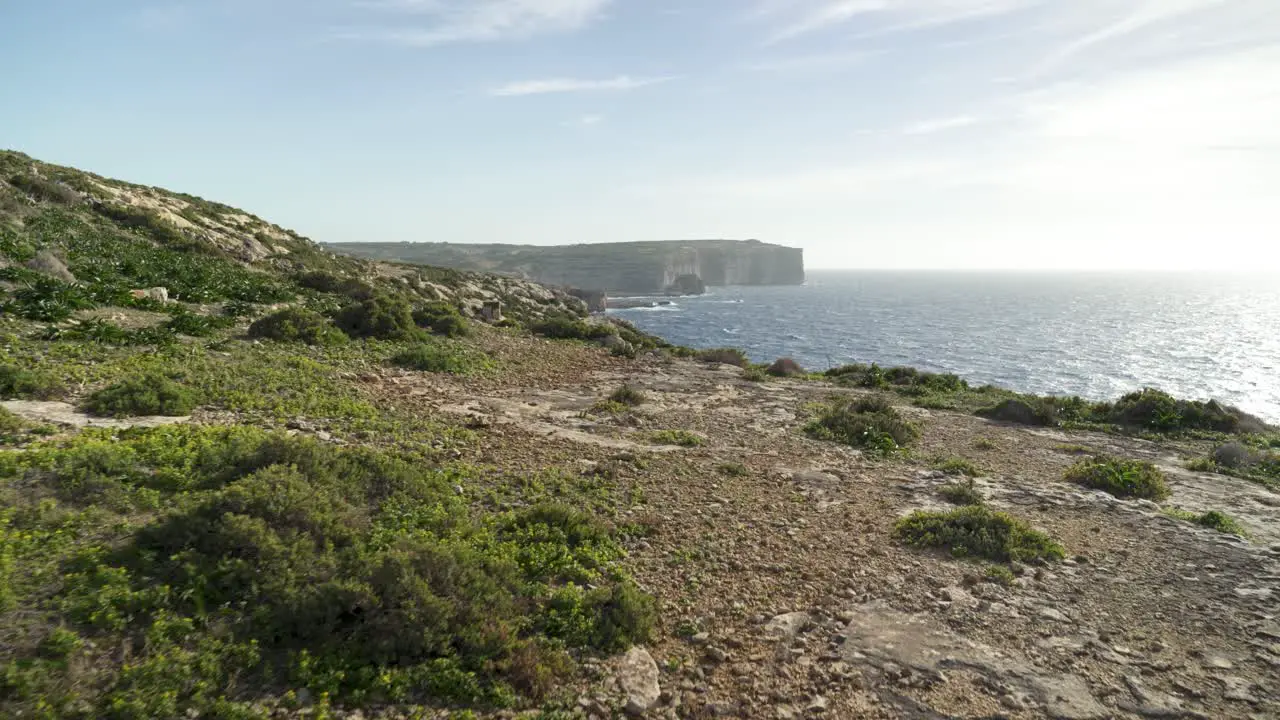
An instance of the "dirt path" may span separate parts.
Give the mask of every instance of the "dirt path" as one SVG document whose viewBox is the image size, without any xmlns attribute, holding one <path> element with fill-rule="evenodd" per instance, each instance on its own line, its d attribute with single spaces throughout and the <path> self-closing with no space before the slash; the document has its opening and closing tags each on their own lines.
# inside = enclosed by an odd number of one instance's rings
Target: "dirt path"
<svg viewBox="0 0 1280 720">
<path fill-rule="evenodd" d="M 483 429 L 483 461 L 514 472 L 553 465 L 616 468 L 614 482 L 638 492 L 643 502 L 625 512 L 655 528 L 653 535 L 630 546 L 630 569 L 661 602 L 662 628 L 648 649 L 660 667 L 661 698 L 651 717 L 1012 718 L 1280 718 L 1280 496 L 1245 481 L 1183 470 L 1176 450 L 1148 442 L 1089 433 L 1061 433 L 999 425 L 969 416 L 907 408 L 924 432 L 912 459 L 871 461 L 844 447 L 810 440 L 801 434 L 805 405 L 842 390 L 810 381 L 745 382 L 735 367 L 653 362 L 621 365 L 610 361 L 557 374 L 557 381 L 516 388 L 493 386 L 403 377 L 379 390 L 424 412 L 467 415 Z M 987 472 L 976 483 L 993 507 L 1011 511 L 1063 541 L 1069 560 L 1043 567 L 1019 567 L 1011 587 L 984 581 L 982 565 L 898 547 L 889 539 L 894 520 L 911 510 L 938 506 L 935 488 L 948 480 L 926 468 L 931 455 L 965 456 Z M 1078 446 L 1156 462 L 1170 475 L 1173 496 L 1166 504 L 1197 511 L 1219 509 L 1240 518 L 1253 535 L 1250 542 L 1167 517 L 1152 503 L 1123 501 L 1062 482 L 1062 473 L 1080 450 Z M 619 712 L 624 700 L 604 671 L 580 701 L 585 714 L 604 718 Z M 637 411 L 618 417 L 583 412 L 625 381 L 649 399 Z M 658 429 L 684 429 L 706 438 L 703 447 L 654 447 L 645 438 Z M 731 477 L 721 466 L 743 464 L 747 474 Z"/>
</svg>

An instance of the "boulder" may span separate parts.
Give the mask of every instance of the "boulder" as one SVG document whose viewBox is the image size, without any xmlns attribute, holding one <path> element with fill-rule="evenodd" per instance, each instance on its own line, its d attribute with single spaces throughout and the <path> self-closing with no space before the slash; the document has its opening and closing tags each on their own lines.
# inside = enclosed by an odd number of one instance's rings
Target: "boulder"
<svg viewBox="0 0 1280 720">
<path fill-rule="evenodd" d="M 161 287 L 154 287 L 146 289 L 135 289 L 130 292 L 131 296 L 137 299 L 150 299 L 162 303 L 167 303 L 169 299 L 167 288 Z"/>
<path fill-rule="evenodd" d="M 650 654 L 642 648 L 634 647 L 621 658 L 618 670 L 618 683 L 627 696 L 625 711 L 631 716 L 640 716 L 658 704 L 661 694 L 661 688 L 659 682 L 659 671 L 656 663 Z"/>
</svg>

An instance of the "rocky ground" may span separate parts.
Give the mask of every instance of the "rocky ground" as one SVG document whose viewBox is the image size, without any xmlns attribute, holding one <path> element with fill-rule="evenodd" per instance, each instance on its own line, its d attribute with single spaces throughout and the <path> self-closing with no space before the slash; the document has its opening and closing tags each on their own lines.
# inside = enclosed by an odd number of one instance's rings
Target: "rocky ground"
<svg viewBox="0 0 1280 720">
<path fill-rule="evenodd" d="M 355 378 L 368 396 L 389 407 L 464 424 L 481 434 L 464 461 L 518 475 L 558 467 L 595 480 L 620 499 L 618 521 L 646 529 L 629 544 L 628 570 L 659 600 L 661 624 L 651 644 L 609 661 L 588 660 L 574 696 L 583 716 L 601 718 L 632 714 L 663 718 L 1135 718 L 1139 717 L 1280 718 L 1280 495 L 1239 479 L 1184 470 L 1183 462 L 1206 451 L 1202 446 L 1004 425 L 962 414 L 901 407 L 923 430 L 919 443 L 904 458 L 870 459 L 849 448 L 809 439 L 801 431 L 809 405 L 846 390 L 808 379 L 748 382 L 735 367 L 653 357 L 633 361 L 610 357 L 598 349 L 495 332 L 484 335 L 485 348 L 502 366 L 502 374 L 458 377 L 381 368 Z M 1062 563 L 1014 568 L 1012 585 L 988 581 L 983 564 L 897 546 L 890 536 L 896 519 L 914 510 L 945 507 L 936 489 L 951 480 L 928 466 L 940 457 L 965 457 L 984 471 L 975 483 L 990 505 L 1013 513 L 1059 539 L 1068 551 Z M 1249 530 L 1248 541 L 1169 517 L 1150 501 L 1125 501 L 1063 482 L 1063 471 L 1083 454 L 1097 451 L 1153 461 L 1168 475 L 1173 494 L 1165 507 L 1229 512 Z M 6 407 L 27 417 L 77 426 L 90 421 L 58 403 L 10 402 Z M 643 405 L 618 415 L 594 407 L 625 382 L 646 395 Z M 651 436 L 657 430 L 688 430 L 705 441 L 697 448 L 655 444 Z"/>
<path fill-rule="evenodd" d="M 369 392 L 422 413 L 461 416 L 485 438 L 476 461 L 516 472 L 557 465 L 608 478 L 638 500 L 620 519 L 642 523 L 652 534 L 630 546 L 630 569 L 661 602 L 662 628 L 651 646 L 609 663 L 589 663 L 579 705 L 589 717 L 645 711 L 652 717 L 1021 718 L 1201 717 L 1268 718 L 1280 715 L 1280 496 L 1245 481 L 1181 469 L 1198 449 L 1106 435 L 1010 427 L 967 415 L 905 407 L 924 433 L 908 458 L 871 460 L 850 449 L 808 439 L 800 431 L 807 405 L 843 390 L 808 380 L 744 381 L 738 368 L 674 360 L 621 361 L 566 345 L 558 357 L 537 359 L 512 338 L 494 352 L 525 358 L 523 382 L 449 379 L 405 373 L 369 378 Z M 985 471 L 976 483 L 991 505 L 1017 514 L 1061 540 L 1069 555 L 1061 564 L 1013 568 L 1018 578 L 1009 586 L 986 581 L 983 565 L 896 546 L 890 536 L 895 519 L 915 509 L 940 507 L 935 488 L 950 480 L 928 468 L 930 457 L 965 456 Z M 1169 475 L 1173 495 L 1166 506 L 1226 512 L 1241 520 L 1252 536 L 1248 541 L 1168 517 L 1150 501 L 1124 501 L 1063 482 L 1062 471 L 1088 450 L 1154 461 Z M 646 393 L 646 404 L 621 416 L 591 412 L 592 406 L 624 382 Z M 686 429 L 706 439 L 700 447 L 655 446 L 648 436 L 658 429 Z M 739 477 L 722 467 L 733 462 L 747 468 Z"/>
</svg>

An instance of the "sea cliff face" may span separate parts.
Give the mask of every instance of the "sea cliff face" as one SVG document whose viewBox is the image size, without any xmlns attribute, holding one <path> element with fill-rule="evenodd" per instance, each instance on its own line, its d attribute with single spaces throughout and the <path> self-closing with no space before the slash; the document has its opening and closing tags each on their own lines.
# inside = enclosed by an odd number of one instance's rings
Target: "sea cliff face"
<svg viewBox="0 0 1280 720">
<path fill-rule="evenodd" d="M 676 285 L 686 285 L 680 278 L 695 275 L 707 286 L 746 285 L 796 285 L 805 282 L 803 250 L 754 241 L 699 240 L 631 243 L 611 243 L 565 246 L 465 245 L 441 243 L 340 243 L 327 246 L 334 250 L 364 257 L 518 275 L 537 282 L 606 291 L 615 294 L 661 294 Z"/>
</svg>

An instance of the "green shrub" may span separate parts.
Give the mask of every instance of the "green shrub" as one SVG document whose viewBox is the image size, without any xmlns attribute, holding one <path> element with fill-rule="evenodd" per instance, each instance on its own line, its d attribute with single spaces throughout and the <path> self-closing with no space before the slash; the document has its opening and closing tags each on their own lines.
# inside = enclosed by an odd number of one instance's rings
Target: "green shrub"
<svg viewBox="0 0 1280 720">
<path fill-rule="evenodd" d="M 65 385 L 49 372 L 43 370 L 25 369 L 13 364 L 0 364 L 0 399 L 17 398 L 43 400 L 54 400 L 65 392 Z"/>
<path fill-rule="evenodd" d="M 615 329 L 610 325 L 586 322 L 575 318 L 558 316 L 548 318 L 530 325 L 530 332 L 552 339 L 595 341 L 616 334 Z"/>
<path fill-rule="evenodd" d="M 981 505 L 985 502 L 982 494 L 977 488 L 972 478 L 963 483 L 951 483 L 941 486 L 938 490 L 938 494 L 950 503 L 963 506 L 970 505 Z"/>
<path fill-rule="evenodd" d="M 404 350 L 392 357 L 390 361 L 393 365 L 418 371 L 457 374 L 465 374 L 473 370 L 472 359 L 468 354 L 458 349 L 439 344 L 419 344 Z"/>
<path fill-rule="evenodd" d="M 1032 402 L 1022 399 L 1006 399 L 995 406 L 979 410 L 975 414 L 985 418 L 997 421 L 1023 425 L 1040 426 L 1054 426 L 1058 424 L 1056 408 L 1051 403 L 1041 402 Z"/>
<path fill-rule="evenodd" d="M 1196 430 L 1230 433 L 1243 432 L 1260 432 L 1267 429 L 1265 424 L 1235 408 L 1223 406 L 1212 400 L 1206 402 L 1179 400 L 1164 392 L 1148 388 L 1122 397 L 1109 408 L 1106 419 L 1117 425 L 1163 433 Z"/>
<path fill-rule="evenodd" d="M 888 455 L 914 442 L 919 437 L 919 430 L 911 423 L 905 419 L 884 398 L 869 396 L 855 398 L 847 397 L 837 398 L 820 407 L 816 418 L 803 428 L 809 436 L 816 439 L 837 442 L 880 455 Z"/>
<path fill-rule="evenodd" d="M 442 302 L 434 302 L 413 311 L 413 319 L 416 325 L 429 330 L 435 334 L 453 338 L 466 336 L 470 330 L 469 322 L 464 318 L 456 307 Z"/>
<path fill-rule="evenodd" d="M 294 280 L 302 287 L 325 293 L 339 295 L 355 301 L 362 301 L 372 298 L 374 294 L 374 288 L 367 283 L 355 278 L 346 277 L 322 270 L 315 270 L 298 274 Z"/>
<path fill-rule="evenodd" d="M 856 387 L 893 389 L 904 394 L 953 393 L 968 389 L 968 384 L 956 375 L 925 372 L 909 367 L 900 367 L 882 368 L 874 363 L 869 365 L 863 364 L 853 364 L 832 368 L 826 371 L 825 375 L 839 384 Z"/>
<path fill-rule="evenodd" d="M 637 407 L 644 404 L 646 398 L 643 392 L 635 389 L 629 385 L 624 384 L 608 396 L 609 401 L 632 407 Z"/>
<path fill-rule="evenodd" d="M 13 292 L 12 297 L 3 307 L 4 312 L 13 314 L 30 320 L 56 322 L 69 318 L 74 311 L 93 307 L 93 301 L 80 287 L 42 276 L 36 276 L 28 285 Z"/>
<path fill-rule="evenodd" d="M 178 310 L 163 327 L 174 333 L 195 337 L 204 337 L 212 335 L 221 329 L 229 327 L 234 323 L 228 318 L 219 316 L 198 315 L 185 310 Z"/>
<path fill-rule="evenodd" d="M 715 348 L 696 352 L 696 357 L 699 361 L 714 364 L 722 364 L 733 365 L 745 369 L 751 365 L 749 358 L 742 350 L 734 348 Z"/>
<path fill-rule="evenodd" d="M 336 345 L 344 343 L 348 340 L 347 336 L 318 314 L 304 308 L 296 307 L 289 307 L 270 314 L 252 323 L 248 330 L 249 337 L 267 339 L 285 342 L 301 342 L 311 345 Z"/>
<path fill-rule="evenodd" d="M 971 462 L 966 459 L 958 457 L 951 457 L 938 460 L 932 464 L 933 469 L 951 476 L 963 476 L 972 478 L 981 476 L 981 470 Z"/>
<path fill-rule="evenodd" d="M 73 189 L 56 181 L 46 179 L 35 175 L 18 174 L 9 178 L 10 184 L 24 191 L 35 199 L 67 205 L 73 205 L 83 201 L 81 195 Z"/>
<path fill-rule="evenodd" d="M 391 340 L 411 340 L 421 337 L 421 332 L 415 325 L 410 305 L 402 299 L 385 295 L 377 295 L 368 299 L 351 304 L 341 310 L 335 318 L 335 323 L 338 328 L 352 338 L 375 338 Z"/>
<path fill-rule="evenodd" d="M 743 379 L 749 382 L 763 382 L 768 381 L 771 377 L 764 368 L 753 365 L 744 369 L 742 375 Z"/>
<path fill-rule="evenodd" d="M 84 406 L 87 412 L 101 416 L 127 417 L 132 416 L 187 416 L 199 403 L 197 394 L 192 390 L 159 373 L 148 373 L 125 378 L 90 395 Z"/>
<path fill-rule="evenodd" d="M 985 576 L 989 582 L 1006 586 L 1012 586 L 1015 581 L 1015 577 L 1012 571 L 1008 567 L 1001 565 L 994 565 L 988 567 L 985 572 Z"/>
<path fill-rule="evenodd" d="M 23 431 L 26 427 L 26 423 L 19 417 L 4 408 L 0 408 L 0 445 L 7 444 L 12 444 L 18 442 Z"/>
<path fill-rule="evenodd" d="M 705 440 L 699 436 L 684 430 L 663 430 L 652 433 L 650 437 L 650 441 L 655 444 L 662 445 L 672 445 L 684 447 L 696 447 L 704 444 Z"/>
<path fill-rule="evenodd" d="M 1066 479 L 1090 488 L 1104 491 L 1116 497 L 1133 497 L 1152 500 L 1162 500 L 1170 495 L 1163 473 L 1151 463 L 1099 455 L 1080 462 L 1068 469 Z"/>
<path fill-rule="evenodd" d="M 983 558 L 999 562 L 1035 560 L 1057 560 L 1064 557 L 1064 549 L 1049 536 L 1033 529 L 1023 521 L 1003 512 L 997 512 L 981 505 L 971 505 L 944 512 L 917 511 L 899 521 L 895 526 L 892 536 L 901 543 L 917 547 L 946 549 L 957 557 Z"/>
<path fill-rule="evenodd" d="M 1194 523 L 1217 531 L 1226 534 L 1236 535 L 1247 538 L 1248 534 L 1238 520 L 1223 512 L 1212 510 L 1199 514 L 1177 508 L 1167 508 L 1162 511 L 1168 516 Z"/>
</svg>

